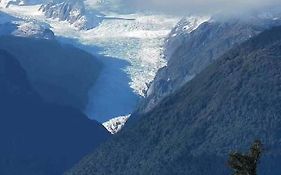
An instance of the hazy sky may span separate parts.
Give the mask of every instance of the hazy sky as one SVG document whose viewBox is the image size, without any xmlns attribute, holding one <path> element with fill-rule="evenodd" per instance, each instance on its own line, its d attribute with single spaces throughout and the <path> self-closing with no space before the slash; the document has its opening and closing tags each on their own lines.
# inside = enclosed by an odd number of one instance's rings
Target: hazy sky
<svg viewBox="0 0 281 175">
<path fill-rule="evenodd" d="M 206 14 L 223 12 L 226 13 L 237 13 L 246 12 L 254 10 L 258 10 L 270 7 L 271 6 L 280 6 L 281 8 L 281 0 L 124 0 L 126 1 L 133 6 L 135 6 L 141 8 L 157 8 L 169 10 L 173 10 L 189 12 L 194 13 L 201 13 Z"/>
</svg>

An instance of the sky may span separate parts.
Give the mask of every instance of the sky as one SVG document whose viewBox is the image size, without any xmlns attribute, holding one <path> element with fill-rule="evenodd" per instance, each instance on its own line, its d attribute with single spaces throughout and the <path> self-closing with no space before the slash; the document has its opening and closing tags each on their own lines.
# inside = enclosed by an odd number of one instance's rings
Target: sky
<svg viewBox="0 0 281 175">
<path fill-rule="evenodd" d="M 281 0 L 123 0 L 132 6 L 134 6 L 137 8 L 147 9 L 150 8 L 163 9 L 172 11 L 183 12 L 196 13 L 203 14 L 226 13 L 237 13 L 237 14 L 251 11 L 255 11 L 268 8 L 274 6 L 281 6 Z"/>
</svg>

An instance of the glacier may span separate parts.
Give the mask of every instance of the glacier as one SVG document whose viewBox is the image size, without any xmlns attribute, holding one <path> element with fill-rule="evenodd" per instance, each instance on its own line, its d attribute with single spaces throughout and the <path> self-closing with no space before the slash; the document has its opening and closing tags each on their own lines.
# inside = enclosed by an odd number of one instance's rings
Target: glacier
<svg viewBox="0 0 281 175">
<path fill-rule="evenodd" d="M 166 37 L 179 20 L 179 17 L 160 14 L 154 14 L 142 12 L 130 13 L 126 14 L 109 11 L 101 11 L 104 15 L 101 23 L 93 29 L 85 30 L 81 30 L 66 21 L 62 21 L 58 19 L 47 18 L 42 11 L 39 11 L 41 4 L 35 5 L 11 5 L 7 8 L 0 7 L 0 11 L 20 19 L 28 21 L 36 21 L 42 23 L 50 24 L 50 28 L 55 34 L 57 39 L 63 42 L 73 44 L 93 54 L 101 60 L 104 64 L 104 69 L 97 83 L 89 93 L 90 101 L 85 113 L 91 118 L 103 122 L 107 121 L 115 116 L 123 116 L 131 113 L 139 100 L 145 93 L 150 83 L 153 79 L 158 69 L 166 65 L 166 61 L 163 56 L 163 47 Z M 22 25 L 23 29 L 27 25 Z"/>
</svg>

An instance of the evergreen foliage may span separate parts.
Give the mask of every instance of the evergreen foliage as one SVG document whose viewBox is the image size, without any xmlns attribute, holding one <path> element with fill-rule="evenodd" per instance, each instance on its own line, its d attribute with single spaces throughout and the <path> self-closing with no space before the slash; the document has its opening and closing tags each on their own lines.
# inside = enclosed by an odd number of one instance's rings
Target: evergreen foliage
<svg viewBox="0 0 281 175">
<path fill-rule="evenodd" d="M 257 175 L 257 166 L 261 157 L 262 152 L 263 150 L 263 146 L 260 140 L 256 140 L 251 147 L 249 153 L 245 154 L 243 154 L 236 152 L 230 154 L 228 163 L 231 168 L 232 168 L 234 172 L 233 175 Z"/>
</svg>

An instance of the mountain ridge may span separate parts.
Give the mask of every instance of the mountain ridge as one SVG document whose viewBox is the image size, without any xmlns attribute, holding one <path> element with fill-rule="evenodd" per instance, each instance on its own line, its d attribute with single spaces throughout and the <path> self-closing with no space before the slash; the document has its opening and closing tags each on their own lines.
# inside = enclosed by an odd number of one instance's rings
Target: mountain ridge
<svg viewBox="0 0 281 175">
<path fill-rule="evenodd" d="M 171 39 L 166 45 L 167 53 L 170 50 L 175 51 L 172 53 L 168 53 L 166 58 L 168 61 L 167 66 L 159 70 L 154 80 L 149 87 L 146 98 L 142 101 L 140 106 L 136 113 L 145 113 L 152 109 L 159 102 L 166 96 L 183 86 L 184 84 L 192 79 L 206 67 L 234 46 L 242 43 L 248 39 L 255 36 L 265 30 L 274 26 L 277 26 L 281 24 L 281 20 L 265 19 L 255 18 L 246 20 L 231 18 L 226 21 L 222 20 L 211 19 L 208 21 L 201 24 L 197 29 L 190 33 L 186 32 L 184 33 L 180 33 Z M 172 47 L 175 46 L 174 41 L 182 42 L 176 45 L 177 49 Z M 183 27 L 179 25 L 173 30 L 180 31 L 177 27 Z"/>
</svg>

